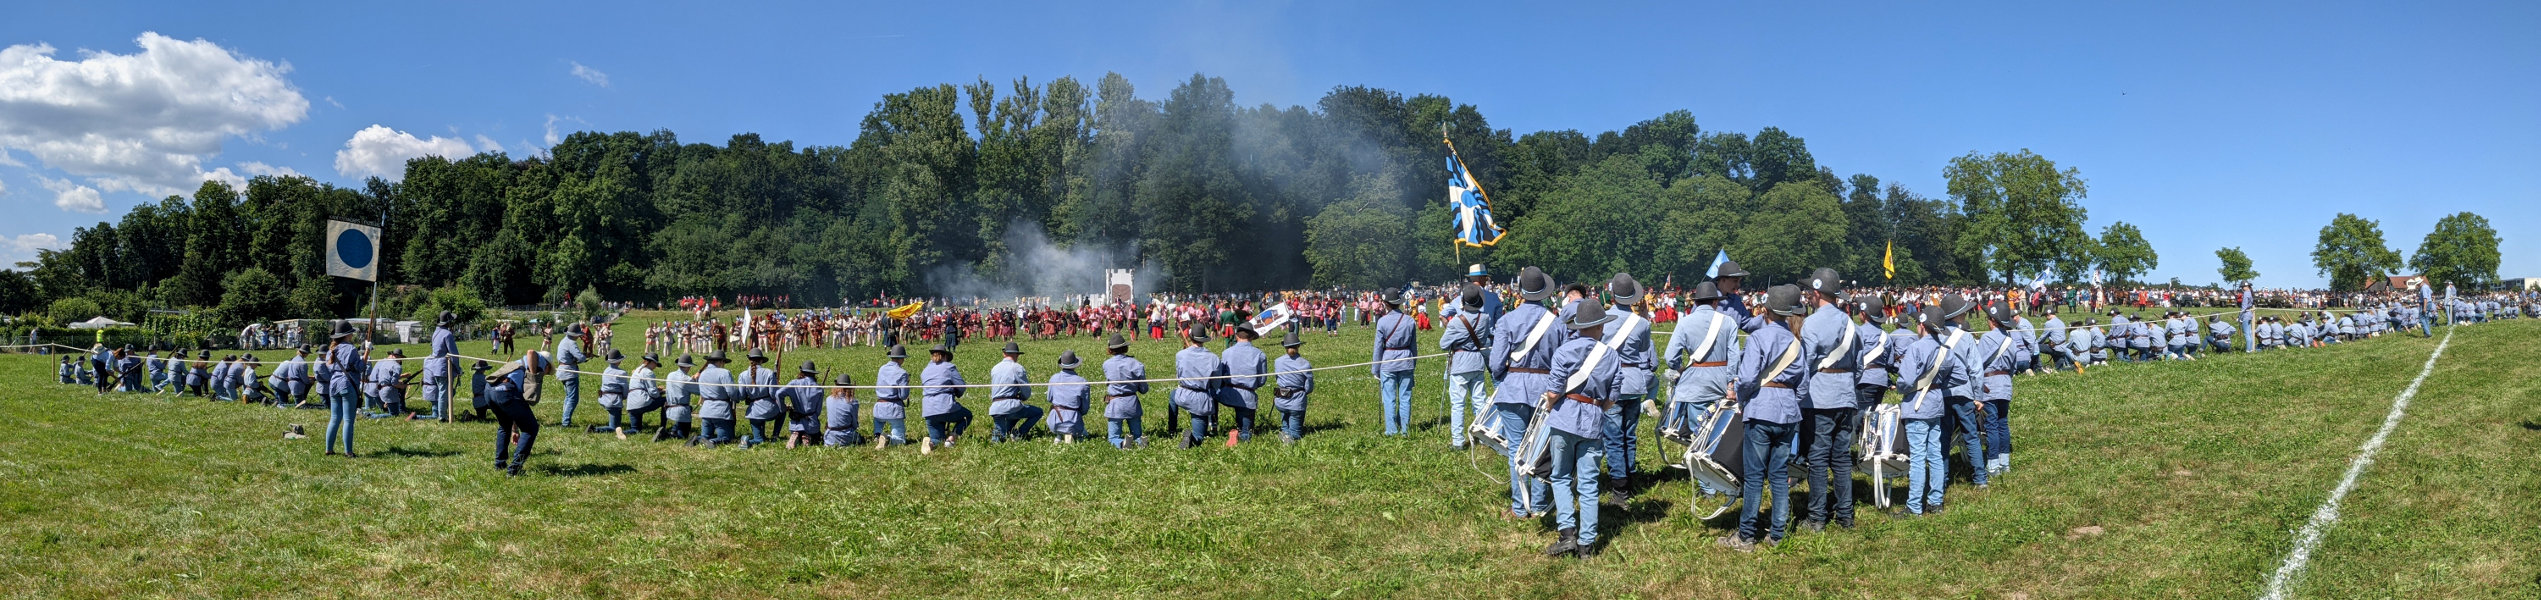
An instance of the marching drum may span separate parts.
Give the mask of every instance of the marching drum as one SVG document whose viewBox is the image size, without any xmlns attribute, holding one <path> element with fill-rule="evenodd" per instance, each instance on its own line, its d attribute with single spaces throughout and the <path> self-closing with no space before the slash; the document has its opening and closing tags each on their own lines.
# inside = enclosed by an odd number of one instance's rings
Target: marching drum
<svg viewBox="0 0 2541 600">
<path fill-rule="evenodd" d="M 1555 399 L 1539 403 L 1534 418 L 1530 420 L 1524 437 L 1519 443 L 1513 465 L 1521 475 L 1535 478 L 1548 480 L 1553 471 L 1553 459 L 1549 450 L 1550 420 L 1549 413 Z"/>
<path fill-rule="evenodd" d="M 1699 417 L 1693 433 L 1693 444 L 1689 445 L 1683 457 L 1683 464 L 1693 478 L 1733 498 L 1742 493 L 1743 453 L 1743 405 L 1723 402 Z M 1697 485 L 1695 494 L 1699 496 L 1701 487 Z"/>
<path fill-rule="evenodd" d="M 1882 404 L 1862 413 L 1863 423 L 1859 433 L 1856 456 L 1859 461 L 1856 470 L 1868 474 L 1873 487 L 1875 504 L 1881 508 L 1888 508 L 1892 502 L 1888 488 L 1890 480 L 1907 478 L 1911 464 L 1908 445 L 1903 432 L 1900 407 L 1894 404 Z"/>
</svg>

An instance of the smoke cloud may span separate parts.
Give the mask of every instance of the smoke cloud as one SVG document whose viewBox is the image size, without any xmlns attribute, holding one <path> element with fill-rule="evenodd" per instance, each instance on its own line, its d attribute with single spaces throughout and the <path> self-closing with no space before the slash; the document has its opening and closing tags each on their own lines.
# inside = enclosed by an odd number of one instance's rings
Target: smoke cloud
<svg viewBox="0 0 2541 600">
<path fill-rule="evenodd" d="M 1142 300 L 1170 276 L 1162 266 L 1140 262 L 1133 244 L 1079 243 L 1063 247 L 1052 242 L 1039 224 L 1019 222 L 1007 226 L 1003 240 L 1006 249 L 1001 259 L 1003 273 L 983 275 L 976 269 L 947 265 L 930 270 L 925 277 L 926 286 L 940 296 L 954 299 L 979 298 L 995 304 L 1013 303 L 1017 298 L 1042 298 L 1053 303 L 1067 302 L 1069 296 L 1100 295 L 1106 292 L 1105 271 L 1112 269 L 1134 269 L 1133 299 Z"/>
</svg>

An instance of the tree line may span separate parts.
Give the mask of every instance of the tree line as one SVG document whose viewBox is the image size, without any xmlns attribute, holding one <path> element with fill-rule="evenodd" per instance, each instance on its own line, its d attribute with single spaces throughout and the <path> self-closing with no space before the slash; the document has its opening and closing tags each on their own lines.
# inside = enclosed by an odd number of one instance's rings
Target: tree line
<svg viewBox="0 0 2541 600">
<path fill-rule="evenodd" d="M 404 311 L 451 304 L 561 304 L 588 291 L 613 300 L 652 301 L 686 296 L 789 295 L 798 305 L 934 294 L 945 276 L 1019 282 L 1033 271 L 1012 245 L 1024 233 L 1067 247 L 1124 248 L 1120 260 L 1164 273 L 1163 291 L 1212 292 L 1329 287 L 1373 289 L 1454 278 L 1471 262 L 1505 273 L 1530 264 L 1573 278 L 1629 271 L 1648 283 L 1697 281 L 1722 249 L 1764 280 L 1785 281 L 1827 264 L 1868 285 L 2023 283 L 2042 273 L 2077 282 L 2095 268 L 2125 282 L 2159 265 L 2133 224 L 2084 231 L 2086 183 L 2078 171 L 2031 152 L 1971 153 L 1947 162 L 1945 198 L 1930 198 L 1870 174 L 1843 175 L 1813 159 L 1802 138 L 1771 126 L 1752 133 L 1704 130 L 1681 109 L 1596 135 L 1570 130 L 1518 133 L 1493 127 L 1473 105 L 1362 86 L 1336 87 L 1309 107 L 1239 106 L 1224 80 L 1197 74 L 1160 97 L 1141 97 L 1125 77 L 1109 73 L 1089 85 L 1076 79 L 935 85 L 883 96 L 864 116 L 850 145 L 799 147 L 745 132 L 718 144 L 683 143 L 671 132 L 575 132 L 540 155 L 485 154 L 411 159 L 401 179 L 346 188 L 301 177 L 255 177 L 240 191 L 216 181 L 73 233 L 69 244 L 0 277 L 0 312 L 18 314 L 74 298 L 131 321 L 147 308 L 201 309 L 221 322 L 356 314 L 365 287 L 323 274 L 325 219 L 384 220 L 382 277 Z M 1498 247 L 1451 247 L 1442 138 L 1452 138 L 1509 234 Z M 1895 279 L 1881 276 L 1893 244 Z"/>
</svg>

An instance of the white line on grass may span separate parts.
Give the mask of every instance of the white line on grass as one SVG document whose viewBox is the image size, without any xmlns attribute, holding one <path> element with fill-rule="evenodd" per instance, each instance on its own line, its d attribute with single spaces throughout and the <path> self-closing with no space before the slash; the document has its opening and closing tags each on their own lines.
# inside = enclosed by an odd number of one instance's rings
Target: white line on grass
<svg viewBox="0 0 2541 600">
<path fill-rule="evenodd" d="M 2358 455 L 2353 459 L 2343 478 L 2330 495 L 2315 511 L 2297 536 L 2293 550 L 2270 578 L 2262 598 L 2266 600 L 2281 600 L 2288 597 L 2287 585 L 2307 564 L 2311 553 L 2325 533 L 2326 529 L 2338 520 L 2341 500 L 2353 489 L 2362 473 L 2373 461 L 2375 456 L 2404 417 L 2409 401 L 2415 395 L 2448 344 L 2454 328 L 2447 326 L 2447 333 L 2427 360 L 2420 373 L 2397 397 L 2380 429 L 2363 444 Z"/>
</svg>

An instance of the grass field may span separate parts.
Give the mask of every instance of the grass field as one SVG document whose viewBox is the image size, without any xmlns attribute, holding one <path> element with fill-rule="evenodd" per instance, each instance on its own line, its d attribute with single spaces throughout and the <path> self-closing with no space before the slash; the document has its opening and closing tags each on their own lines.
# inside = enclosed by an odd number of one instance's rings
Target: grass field
<svg viewBox="0 0 2541 600">
<path fill-rule="evenodd" d="M 363 421 L 358 460 L 319 455 L 323 413 L 93 393 L 52 382 L 46 357 L 0 356 L 0 423 L 17 431 L 0 441 L 0 587 L 13 597 L 1054 597 L 1959 597 L 2252 598 L 2437 343 L 2410 335 L 2309 350 L 2020 378 L 2014 409 L 2015 471 L 1984 492 L 1954 485 L 1947 514 L 1908 522 L 1866 516 L 1857 530 L 1797 534 L 1778 549 L 1746 556 L 1710 546 L 1734 523 L 1691 518 L 1682 473 L 1666 474 L 1623 507 L 1606 507 L 1607 553 L 1591 561 L 1546 560 L 1535 553 L 1552 540 L 1550 522 L 1507 522 L 1496 454 L 1448 450 L 1438 361 L 1421 364 L 1414 417 L 1430 425 L 1402 440 L 1379 437 L 1373 381 L 1362 369 L 1324 373 L 1305 444 L 1118 451 L 1099 444 L 983 444 L 986 418 L 962 447 L 922 457 L 913 448 L 701 449 L 547 429 L 526 478 L 505 478 L 490 467 L 491 425 Z M 2526 462 L 2541 457 L 2541 320 L 2461 327 L 2295 587 L 2298 597 L 2530 598 L 2541 594 L 2541 476 Z M 1306 353 L 1320 365 L 1364 361 L 1369 333 L 1347 328 L 1339 338 L 1310 333 Z M 789 352 L 870 379 L 880 350 Z M 1097 357 L 1096 341 L 1026 342 L 1036 380 L 1064 348 Z M 973 380 L 984 380 L 996 346 L 973 341 L 959 361 Z M 1167 373 L 1171 345 L 1141 341 L 1134 354 Z M 1150 435 L 1163 439 L 1160 393 L 1147 399 Z M 306 424 L 312 439 L 281 439 L 292 423 Z M 552 423 L 561 403 L 553 393 L 538 410 Z M 1645 449 L 1645 472 L 1664 458 Z"/>
</svg>

